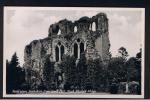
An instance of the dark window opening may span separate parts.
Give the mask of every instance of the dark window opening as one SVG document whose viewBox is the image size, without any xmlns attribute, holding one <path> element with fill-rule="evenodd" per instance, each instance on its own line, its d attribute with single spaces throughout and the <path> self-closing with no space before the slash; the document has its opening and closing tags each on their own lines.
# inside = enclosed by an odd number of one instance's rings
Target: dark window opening
<svg viewBox="0 0 150 100">
<path fill-rule="evenodd" d="M 62 44 L 61 49 L 61 61 L 64 54 L 64 46 Z"/>
<path fill-rule="evenodd" d="M 55 49 L 56 62 L 60 61 L 59 60 L 59 49 L 57 45 Z"/>
<path fill-rule="evenodd" d="M 84 52 L 84 43 L 80 43 L 80 56 L 81 54 L 82 53 Z"/>
<path fill-rule="evenodd" d="M 74 47 L 74 57 L 77 58 L 78 58 L 78 46 L 75 42 Z"/>
<path fill-rule="evenodd" d="M 78 37 L 77 42 L 80 42 L 80 39 Z"/>
</svg>

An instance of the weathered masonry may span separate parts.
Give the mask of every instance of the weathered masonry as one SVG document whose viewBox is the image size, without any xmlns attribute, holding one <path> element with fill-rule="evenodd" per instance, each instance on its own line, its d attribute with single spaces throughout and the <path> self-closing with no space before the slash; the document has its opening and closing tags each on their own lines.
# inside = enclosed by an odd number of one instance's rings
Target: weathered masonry
<svg viewBox="0 0 150 100">
<path fill-rule="evenodd" d="M 61 62 L 63 54 L 73 55 L 76 59 L 80 59 L 81 52 L 82 54 L 84 51 L 87 59 L 93 58 L 92 59 L 100 58 L 103 63 L 107 65 L 110 58 L 110 54 L 109 50 L 110 46 L 109 36 L 108 27 L 108 19 L 105 13 L 100 13 L 90 18 L 88 17 L 83 17 L 78 20 L 74 22 L 67 20 L 68 19 L 61 20 L 57 23 L 51 25 L 50 24 L 48 37 L 43 39 L 37 40 L 32 41 L 30 44 L 25 47 L 24 54 L 24 62 L 25 60 L 24 66 L 27 68 L 31 68 L 34 70 L 39 71 L 42 77 L 42 75 L 43 61 L 45 56 L 50 55 L 50 60 L 54 62 Z"/>
</svg>

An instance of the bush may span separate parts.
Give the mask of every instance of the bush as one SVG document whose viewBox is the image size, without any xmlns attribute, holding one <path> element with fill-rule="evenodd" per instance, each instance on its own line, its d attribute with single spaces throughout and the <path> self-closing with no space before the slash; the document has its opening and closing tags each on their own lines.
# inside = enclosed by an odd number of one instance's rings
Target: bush
<svg viewBox="0 0 150 100">
<path fill-rule="evenodd" d="M 118 92 L 118 85 L 119 87 L 118 82 L 115 78 L 112 80 L 112 84 L 110 86 L 110 93 L 113 94 L 117 94 Z"/>
<path fill-rule="evenodd" d="M 86 84 L 86 93 L 91 92 L 93 89 L 92 84 L 88 82 Z"/>
<path fill-rule="evenodd" d="M 71 86 L 67 81 L 64 85 L 64 89 L 66 93 L 68 90 L 71 90 Z"/>
<path fill-rule="evenodd" d="M 120 82 L 118 89 L 118 93 L 123 94 L 125 93 L 126 89 L 126 82 Z"/>
<path fill-rule="evenodd" d="M 110 93 L 113 94 L 117 94 L 118 92 L 118 85 L 116 83 L 112 83 L 110 87 Z"/>
<path fill-rule="evenodd" d="M 43 84 L 39 84 L 38 86 L 38 90 L 41 91 L 47 90 L 46 86 Z"/>
<path fill-rule="evenodd" d="M 20 87 L 21 92 L 22 91 L 26 91 L 29 92 L 30 88 L 30 85 L 27 83 L 23 83 Z"/>
<path fill-rule="evenodd" d="M 126 92 L 126 84 L 128 84 L 129 95 L 130 94 L 140 94 L 141 92 L 140 86 L 138 82 L 133 81 L 128 83 L 126 82 L 120 82 L 119 86 L 118 93 L 122 93 L 125 94 Z"/>
<path fill-rule="evenodd" d="M 133 81 L 134 82 L 130 82 L 129 85 L 129 90 L 131 94 L 139 94 L 140 90 L 141 91 L 140 87 L 138 83 Z"/>
<path fill-rule="evenodd" d="M 50 90 L 56 90 L 56 84 L 55 83 L 51 83 L 49 88 L 47 89 Z"/>
</svg>

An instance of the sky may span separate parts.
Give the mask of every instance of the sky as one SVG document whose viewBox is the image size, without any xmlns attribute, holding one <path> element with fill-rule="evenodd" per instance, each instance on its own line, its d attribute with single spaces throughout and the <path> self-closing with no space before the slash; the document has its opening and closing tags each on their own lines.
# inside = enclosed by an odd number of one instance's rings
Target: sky
<svg viewBox="0 0 150 100">
<path fill-rule="evenodd" d="M 48 36 L 48 30 L 50 25 L 55 23 L 59 21 L 59 20 L 66 19 L 70 20 L 73 22 L 84 16 L 92 17 L 93 16 L 101 12 L 106 13 L 107 16 L 109 20 L 109 37 L 111 46 L 110 49 L 110 53 L 111 51 L 113 57 L 115 57 L 118 53 L 118 49 L 123 46 L 127 49 L 130 58 L 131 57 L 136 55 L 136 54 L 142 46 L 143 45 L 142 40 L 142 36 L 144 36 L 144 20 L 143 9 L 136 9 L 132 8 L 128 9 L 122 8 L 117 9 L 115 8 L 50 8 L 52 7 L 46 8 L 42 8 L 36 7 L 32 8 L 26 7 L 15 7 L 17 8 L 10 7 L 4 8 L 4 59 L 6 59 L 10 60 L 15 51 L 16 52 L 21 66 L 24 62 L 24 49 L 27 44 L 34 40 L 42 39 Z"/>
</svg>

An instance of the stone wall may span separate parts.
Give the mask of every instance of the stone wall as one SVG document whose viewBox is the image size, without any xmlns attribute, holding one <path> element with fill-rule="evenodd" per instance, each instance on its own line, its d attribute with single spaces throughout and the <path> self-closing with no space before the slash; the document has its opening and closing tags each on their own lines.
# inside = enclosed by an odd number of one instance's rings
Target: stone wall
<svg viewBox="0 0 150 100">
<path fill-rule="evenodd" d="M 102 13 L 97 14 L 97 15 L 90 18 L 85 16 L 74 22 L 67 20 L 68 19 L 61 20 L 57 23 L 51 25 L 50 24 L 48 37 L 43 39 L 37 40 L 32 41 L 30 44 L 25 47 L 24 54 L 24 59 L 25 63 L 24 64 L 25 68 L 30 68 L 37 71 L 38 72 L 42 75 L 42 69 L 44 65 L 43 62 L 45 56 L 50 55 L 50 60 L 54 62 L 56 62 L 56 46 L 58 50 L 59 48 L 59 61 L 61 61 L 60 57 L 62 55 L 60 51 L 62 46 L 64 47 L 64 51 L 63 54 L 75 55 L 74 54 L 74 45 L 77 44 L 78 46 L 78 60 L 80 57 L 80 53 L 79 55 L 80 50 L 80 46 L 82 42 L 84 46 L 84 51 L 86 54 L 87 59 L 92 58 L 92 59 L 99 58 L 104 62 L 102 63 L 108 63 L 110 57 L 110 53 L 109 51 L 110 45 L 108 27 L 108 20 L 106 14 Z"/>
</svg>

